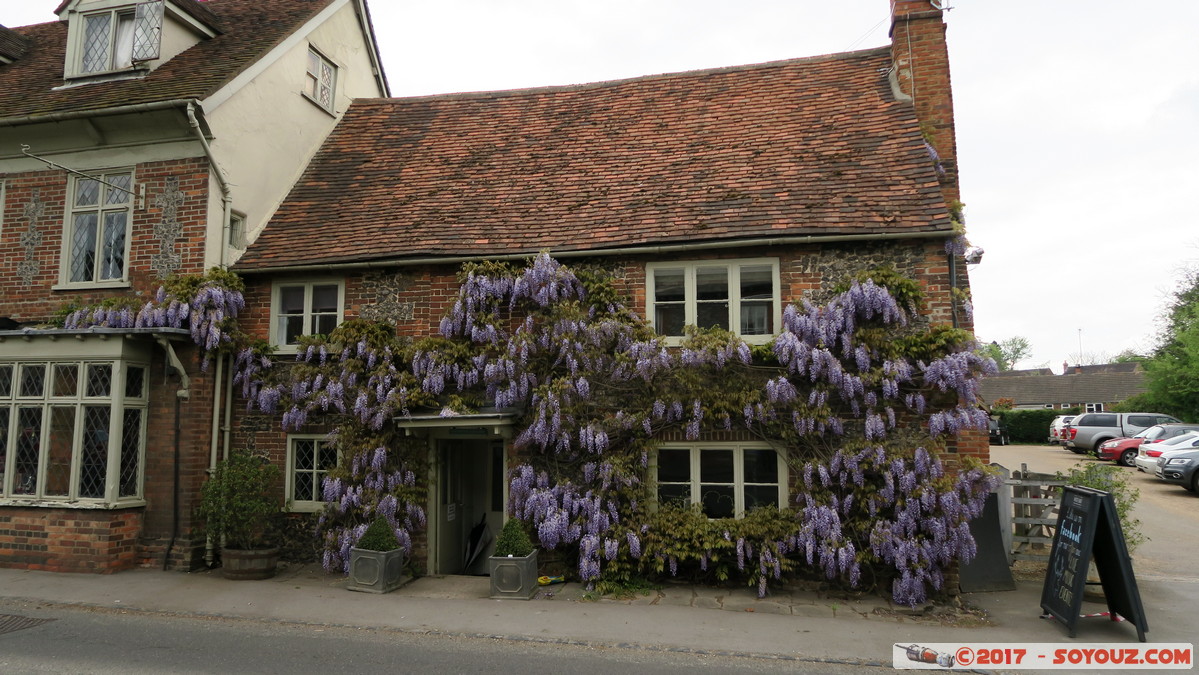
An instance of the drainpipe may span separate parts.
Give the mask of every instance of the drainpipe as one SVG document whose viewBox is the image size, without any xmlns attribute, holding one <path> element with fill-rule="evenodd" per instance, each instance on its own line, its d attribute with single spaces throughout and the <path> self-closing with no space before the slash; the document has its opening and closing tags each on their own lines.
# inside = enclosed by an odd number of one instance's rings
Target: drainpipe
<svg viewBox="0 0 1199 675">
<path fill-rule="evenodd" d="M 169 367 L 175 371 L 181 382 L 181 388 L 176 393 L 174 412 L 174 442 L 172 517 L 172 526 L 170 538 L 164 554 L 163 565 L 164 571 L 169 568 L 170 555 L 173 549 L 178 536 L 179 524 L 180 461 L 181 451 L 181 401 L 190 397 L 190 379 L 186 372 L 171 343 L 161 336 L 156 336 L 156 340 L 165 351 Z"/>
<path fill-rule="evenodd" d="M 218 459 L 219 423 L 220 425 L 219 408 L 220 391 L 224 373 L 224 358 L 218 357 L 216 367 L 214 390 L 214 401 L 210 434 L 210 460 L 208 472 L 209 477 L 215 470 Z M 215 547 L 211 535 L 206 538 L 204 559 L 207 567 L 211 568 L 215 560 Z"/>
<path fill-rule="evenodd" d="M 231 431 L 232 409 L 234 397 L 234 368 L 233 363 L 235 356 L 231 354 L 226 357 L 229 363 L 229 376 L 226 381 L 225 406 L 224 422 L 222 426 L 223 440 L 222 439 L 223 451 L 223 456 L 226 460 L 230 456 L 231 440 Z"/>
<path fill-rule="evenodd" d="M 219 165 L 195 115 L 195 103 L 189 102 L 186 109 L 189 122 L 212 168 L 212 174 L 216 178 L 222 194 L 223 209 L 218 263 L 222 268 L 227 265 L 226 256 L 228 237 L 228 231 L 230 227 L 232 210 L 231 205 L 232 199 L 230 186 Z"/>
<path fill-rule="evenodd" d="M 953 293 L 958 287 L 958 278 L 956 262 L 957 256 L 951 252 L 947 252 L 947 256 L 950 275 L 950 303 L 952 319 L 952 327 L 959 328 L 959 321 L 957 305 L 957 299 L 953 297 Z"/>
<path fill-rule="evenodd" d="M 188 102 L 186 109 L 188 120 L 209 162 L 211 169 L 221 191 L 222 207 L 222 220 L 219 240 L 218 257 L 218 265 L 223 268 L 227 266 L 226 254 L 232 213 L 232 198 L 230 186 L 196 117 L 196 106 L 194 102 Z M 224 358 L 218 358 L 213 394 L 209 473 L 215 470 L 217 462 L 217 453 L 220 435 L 222 382 L 224 371 Z M 214 544 L 210 537 L 206 543 L 205 561 L 210 565 L 214 559 Z M 227 439 L 224 454 L 228 455 Z"/>
</svg>

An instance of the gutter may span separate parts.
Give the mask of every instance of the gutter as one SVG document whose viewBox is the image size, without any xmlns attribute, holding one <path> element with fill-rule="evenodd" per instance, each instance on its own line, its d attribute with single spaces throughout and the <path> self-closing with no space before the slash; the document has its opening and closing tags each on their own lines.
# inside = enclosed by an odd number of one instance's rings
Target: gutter
<svg viewBox="0 0 1199 675">
<path fill-rule="evenodd" d="M 195 99 L 173 99 L 169 100 L 119 106 L 97 110 L 83 110 L 30 115 L 0 118 L 0 127 L 12 127 L 33 124 L 52 122 L 60 122 L 80 119 L 112 116 L 133 113 L 149 112 L 189 107 L 195 103 Z"/>
<path fill-rule="evenodd" d="M 549 249 L 545 251 L 556 258 L 577 258 L 622 255 L 643 255 L 764 246 L 775 246 L 863 241 L 943 238 L 955 235 L 952 230 L 930 232 L 864 234 L 860 235 L 806 235 L 738 240 L 723 240 L 707 242 L 649 246 L 637 246 L 614 248 L 556 251 Z M 443 256 L 416 258 L 397 258 L 372 261 L 235 269 L 239 274 L 246 275 L 271 273 L 316 272 L 348 270 L 364 270 L 414 266 L 429 264 L 450 264 L 486 260 L 524 260 L 538 252 L 526 252 L 497 255 L 485 254 L 462 256 Z"/>
</svg>

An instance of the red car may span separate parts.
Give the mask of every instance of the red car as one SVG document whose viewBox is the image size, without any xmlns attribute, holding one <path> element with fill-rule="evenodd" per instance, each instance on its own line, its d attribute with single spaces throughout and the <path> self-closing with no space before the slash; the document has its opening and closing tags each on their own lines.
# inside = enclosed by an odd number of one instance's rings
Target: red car
<svg viewBox="0 0 1199 675">
<path fill-rule="evenodd" d="M 1173 423 L 1155 425 L 1146 429 L 1132 437 L 1112 439 L 1101 443 L 1096 450 L 1097 458 L 1105 460 L 1113 460 L 1124 466 L 1134 466 L 1139 447 L 1144 443 L 1157 443 L 1182 434 L 1199 430 L 1199 424 Z"/>
</svg>

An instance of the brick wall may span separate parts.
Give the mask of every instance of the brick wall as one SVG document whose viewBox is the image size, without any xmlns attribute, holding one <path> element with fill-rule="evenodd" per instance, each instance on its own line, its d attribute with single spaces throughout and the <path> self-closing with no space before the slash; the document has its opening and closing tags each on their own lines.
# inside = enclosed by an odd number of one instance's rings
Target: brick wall
<svg viewBox="0 0 1199 675">
<path fill-rule="evenodd" d="M 936 149 L 947 171 L 947 180 L 942 185 L 947 204 L 960 199 L 957 177 L 956 142 L 948 51 L 945 37 L 946 29 L 942 10 L 934 8 L 929 0 L 892 0 L 892 22 L 891 31 L 893 59 L 901 89 L 912 98 L 922 129 Z"/>
<path fill-rule="evenodd" d="M 109 573 L 131 568 L 137 563 L 137 541 L 142 528 L 143 509 L 95 510 L 25 507 L 4 507 L 0 512 L 0 567 L 65 572 L 90 572 Z"/>
<path fill-rule="evenodd" d="M 138 545 L 139 564 L 145 566 L 162 566 L 164 556 L 173 536 L 175 540 L 169 568 L 194 569 L 203 553 L 204 540 L 193 535 L 196 524 L 193 515 L 210 463 L 211 421 L 215 372 L 201 372 L 199 348 L 189 343 L 175 345 L 175 350 L 188 372 L 190 380 L 188 399 L 176 399 L 180 381 L 174 374 L 166 375 L 165 357 L 156 353 L 151 374 L 152 385 L 145 454 L 146 458 L 144 492 L 146 503 L 144 526 Z M 176 497 L 175 459 L 176 453 L 176 400 L 179 404 L 178 463 L 178 492 Z"/>
<path fill-rule="evenodd" d="M 181 231 L 172 248 L 180 255 L 180 273 L 203 272 L 208 190 L 208 168 L 201 158 L 138 164 L 134 169 L 135 193 L 145 186 L 145 199 L 134 198 L 134 207 L 127 235 L 130 243 L 126 269 L 133 288 L 85 290 L 52 290 L 60 281 L 60 262 L 63 254 L 67 193 L 71 181 L 65 172 L 55 170 L 0 175 L 7 185 L 2 232 L 0 236 L 0 258 L 9 262 L 0 268 L 0 314 L 22 322 L 38 322 L 50 317 L 66 302 L 92 303 L 108 297 L 153 292 L 161 283 L 151 266 L 152 256 L 161 252 L 164 238 L 154 228 L 163 220 L 163 206 L 157 201 L 176 180 L 183 199 L 176 210 Z M 20 272 L 20 265 L 28 259 L 37 268 L 27 279 Z M 31 223 L 36 236 L 28 239 Z"/>
</svg>

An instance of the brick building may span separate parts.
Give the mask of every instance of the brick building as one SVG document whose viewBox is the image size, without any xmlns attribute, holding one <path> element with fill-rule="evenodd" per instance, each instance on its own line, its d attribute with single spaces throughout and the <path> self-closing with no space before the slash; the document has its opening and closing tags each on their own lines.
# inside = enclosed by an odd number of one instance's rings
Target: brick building
<svg viewBox="0 0 1199 675">
<path fill-rule="evenodd" d="M 864 267 L 888 264 L 918 281 L 927 298 L 923 321 L 971 328 L 962 293 L 968 290 L 965 265 L 955 247 L 961 214 L 943 12 L 927 0 L 892 0 L 891 47 L 802 59 L 558 88 L 390 99 L 362 0 L 164 0 L 124 5 L 108 0 L 68 0 L 55 23 L 0 31 L 0 247 L 9 262 L 0 272 L 0 447 L 0 565 L 42 569 L 111 571 L 139 564 L 196 566 L 205 548 L 189 517 L 205 472 L 234 445 L 258 447 L 284 468 L 288 510 L 309 514 L 322 506 L 312 486 L 332 458 L 322 451 L 322 427 L 284 435 L 275 419 L 245 412 L 231 385 L 230 364 L 221 358 L 206 372 L 187 331 L 167 329 L 49 329 L 42 327 L 65 302 L 87 303 L 118 295 L 150 295 L 165 276 L 229 265 L 248 282 L 242 328 L 288 354 L 301 334 L 322 332 L 351 317 L 392 323 L 400 336 L 432 335 L 455 296 L 460 263 L 488 259 L 522 260 L 546 250 L 559 259 L 597 262 L 616 272 L 628 301 L 670 339 L 701 319 L 708 298 L 723 299 L 720 323 L 761 344 L 779 331 L 784 304 L 803 296 L 821 301 L 837 283 Z M 499 410 L 456 419 L 417 416 L 393 421 L 429 445 L 429 529 L 419 544 L 421 567 L 433 573 L 460 573 L 463 537 L 480 511 L 497 531 L 505 510 L 515 416 Z M 734 434 L 664 441 L 664 447 L 697 457 L 720 447 L 740 458 L 770 450 L 769 444 Z M 987 458 L 982 434 L 967 434 L 950 450 Z M 772 484 L 782 500 L 795 488 L 781 460 Z M 132 50 L 118 59 L 113 44 Z"/>
<path fill-rule="evenodd" d="M 205 544 L 194 536 L 191 515 L 200 484 L 220 452 L 219 435 L 229 379 L 223 362 L 205 372 L 187 329 L 107 328 L 72 330 L 45 327 L 63 307 L 131 296 L 149 299 L 169 275 L 197 273 L 230 262 L 295 182 L 294 168 L 304 165 L 354 97 L 387 95 L 363 2 L 347 0 L 128 0 L 65 0 L 56 10 L 60 21 L 11 29 L 0 26 L 0 258 L 0 441 L 0 566 L 71 571 L 113 571 L 137 565 L 195 566 Z"/>
<path fill-rule="evenodd" d="M 924 321 L 970 328 L 960 293 L 968 289 L 964 262 L 947 244 L 958 236 L 959 198 L 952 106 L 942 13 L 926 0 L 894 1 L 891 47 L 818 57 L 567 87 L 355 101 L 259 237 L 233 267 L 249 284 L 243 325 L 284 352 L 294 352 L 297 336 L 327 321 L 362 317 L 394 324 L 399 335 L 431 336 L 457 296 L 459 264 L 469 260 L 524 260 L 546 250 L 559 260 L 597 263 L 613 271 L 629 304 L 670 339 L 681 339 L 684 326 L 709 321 L 735 330 L 750 343 L 767 343 L 780 329 L 783 306 L 800 297 L 821 300 L 857 270 L 886 264 L 917 280 L 927 296 Z M 492 411 L 448 420 L 434 415 L 398 418 L 393 422 L 428 443 L 429 528 L 414 557 L 430 573 L 459 573 L 469 527 L 483 516 L 497 532 L 508 504 L 507 470 L 520 459 L 510 446 L 518 416 Z M 238 444 L 269 447 L 289 473 L 289 509 L 308 512 L 321 506 L 311 493 L 290 492 L 306 478 L 325 426 L 286 436 L 260 422 L 236 436 Z M 748 458 L 773 447 L 747 434 L 714 433 L 693 442 L 667 437 L 661 447 L 697 458 L 713 451 Z M 770 478 L 781 503 L 795 489 L 782 458 Z M 967 434 L 952 450 L 988 458 L 980 435 Z M 732 493 L 739 513 L 747 488 L 734 478 Z M 724 314 L 711 318 L 710 298 L 723 299 Z"/>
</svg>

